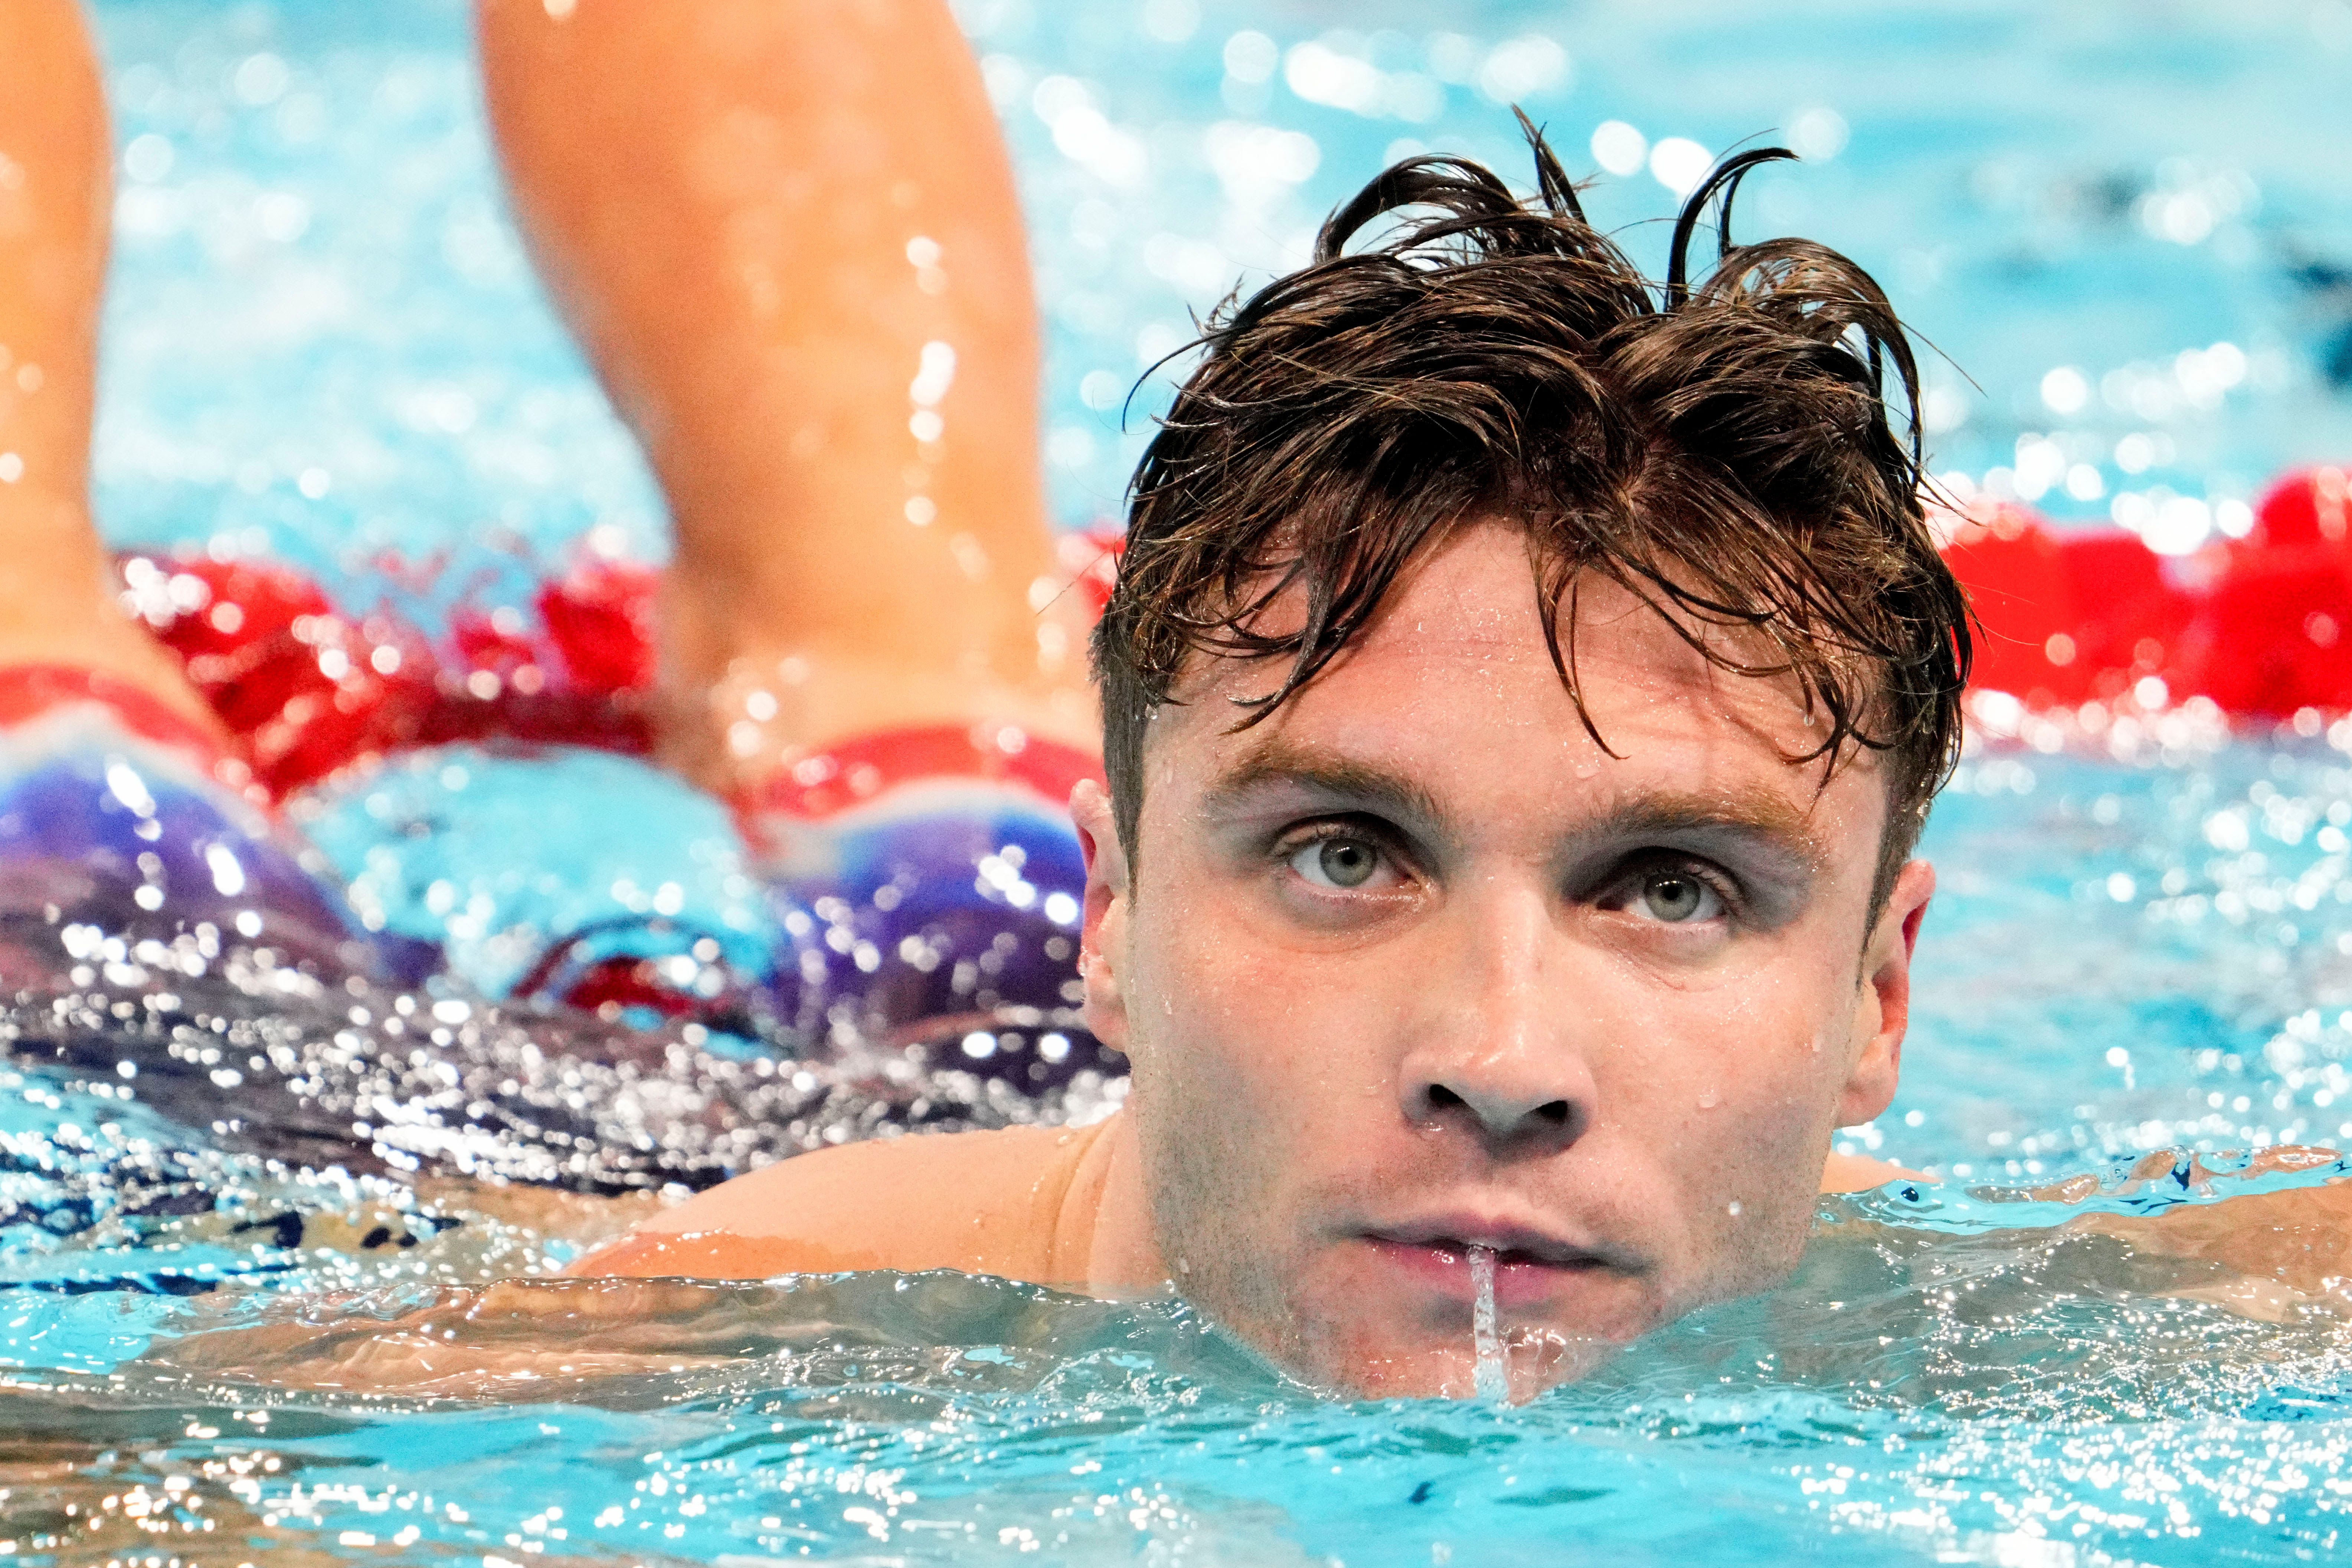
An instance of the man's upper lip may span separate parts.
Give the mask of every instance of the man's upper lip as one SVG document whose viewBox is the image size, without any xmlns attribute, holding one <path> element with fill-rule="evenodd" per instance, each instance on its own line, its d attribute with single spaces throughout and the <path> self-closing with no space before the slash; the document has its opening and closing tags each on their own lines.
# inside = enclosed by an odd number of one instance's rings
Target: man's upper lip
<svg viewBox="0 0 2352 1568">
<path fill-rule="evenodd" d="M 1623 1249 L 1528 1222 L 1465 1211 L 1423 1215 L 1402 1221 L 1368 1226 L 1363 1233 L 1370 1239 L 1407 1245 L 1457 1249 L 1476 1247 L 1557 1268 L 1597 1264 L 1621 1268 L 1638 1268 L 1640 1262 Z"/>
</svg>

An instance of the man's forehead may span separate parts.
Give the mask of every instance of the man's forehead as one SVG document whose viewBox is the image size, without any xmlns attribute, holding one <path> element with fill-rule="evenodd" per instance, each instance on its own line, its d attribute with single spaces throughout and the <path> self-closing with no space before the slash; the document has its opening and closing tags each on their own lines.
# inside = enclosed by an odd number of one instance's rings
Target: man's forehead
<svg viewBox="0 0 2352 1568">
<path fill-rule="evenodd" d="M 1654 609 L 1616 584 L 1597 577 L 1579 586 L 1572 625 L 1563 612 L 1560 647 L 1572 659 L 1585 713 L 1562 684 L 1544 634 L 1543 611 L 1521 535 L 1492 526 L 1466 528 L 1396 584 L 1378 615 L 1319 675 L 1258 725 L 1234 728 L 1287 672 L 1284 661 L 1200 656 L 1152 722 L 1148 769 L 1156 777 L 1181 769 L 1206 789 L 1254 774 L 1261 779 L 1310 755 L 1326 777 L 1354 768 L 1401 777 L 1480 774 L 1508 787 L 1579 784 L 1597 809 L 1602 797 L 1644 795 L 1670 801 L 1667 812 L 1709 798 L 1759 820 L 1776 799 L 1786 811 L 1811 817 L 1826 795 L 1880 774 L 1874 753 L 1850 759 L 1825 785 L 1824 762 L 1792 766 L 1790 759 L 1818 751 L 1822 735 L 1793 679 L 1743 675 L 1718 663 L 1769 664 L 1769 650 L 1719 627 L 1702 632 L 1726 643 L 1711 659 Z"/>
<path fill-rule="evenodd" d="M 1793 677 L 1744 675 L 1727 666 L 1768 667 L 1778 661 L 1761 636 L 1742 628 L 1676 624 L 1613 580 L 1591 574 L 1572 586 L 1559 616 L 1559 648 L 1572 667 L 1584 704 L 1584 718 L 1560 679 L 1523 534 L 1500 524 L 1465 526 L 1397 582 L 1370 622 L 1356 633 L 1318 677 L 1284 704 L 1284 712 L 1372 716 L 1406 707 L 1423 689 L 1456 679 L 1510 683 L 1486 689 L 1523 699 L 1512 710 L 1525 720 L 1566 718 L 1577 731 L 1653 710 L 1686 720 L 1706 714 L 1791 742 L 1798 755 L 1814 749 L 1804 734 L 1813 720 Z M 1231 657 L 1195 654 L 1174 684 L 1174 720 L 1197 719 L 1210 731 L 1223 731 L 1279 686 L 1289 667 L 1286 658 Z M 1253 628 L 1278 633 L 1304 620 L 1305 607 L 1296 593 L 1274 603 Z"/>
</svg>

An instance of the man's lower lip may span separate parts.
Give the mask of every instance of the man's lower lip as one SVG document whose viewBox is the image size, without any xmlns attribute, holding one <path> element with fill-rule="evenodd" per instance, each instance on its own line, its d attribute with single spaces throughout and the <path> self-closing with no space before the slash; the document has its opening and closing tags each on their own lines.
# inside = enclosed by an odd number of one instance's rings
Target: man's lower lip
<svg viewBox="0 0 2352 1568">
<path fill-rule="evenodd" d="M 1448 1244 L 1410 1243 L 1375 1237 L 1365 1239 L 1381 1261 L 1427 1286 L 1468 1302 L 1475 1294 L 1468 1247 Z M 1495 1293 L 1498 1307 L 1541 1302 L 1569 1283 L 1599 1271 L 1602 1267 L 1596 1259 L 1559 1264 L 1507 1251 L 1496 1254 Z"/>
</svg>

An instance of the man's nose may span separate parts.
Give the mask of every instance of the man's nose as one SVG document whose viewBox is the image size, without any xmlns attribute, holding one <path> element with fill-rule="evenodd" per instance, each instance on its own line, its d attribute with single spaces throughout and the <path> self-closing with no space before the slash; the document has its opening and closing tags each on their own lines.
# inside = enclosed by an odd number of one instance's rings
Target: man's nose
<svg viewBox="0 0 2352 1568">
<path fill-rule="evenodd" d="M 1481 1063 L 1421 1086 L 1414 1119 L 1437 1125 L 1453 1119 L 1476 1130 L 1487 1142 L 1517 1143 L 1534 1142 L 1564 1146 L 1581 1133 L 1590 1116 L 1589 1103 L 1575 1094 L 1553 1092 L 1559 1085 L 1528 1079 L 1540 1075 L 1509 1074 L 1491 1070 L 1491 1064 Z"/>
<path fill-rule="evenodd" d="M 1431 986 L 1399 1083 L 1407 1119 L 1432 1127 L 1452 1124 L 1490 1142 L 1563 1148 L 1582 1135 L 1593 1117 L 1596 1090 L 1576 1003 L 1563 992 L 1557 956 L 1548 951 L 1557 936 L 1548 902 L 1537 890 L 1508 894 L 1490 891 L 1475 917 L 1461 921 L 1458 950 L 1444 981 Z"/>
</svg>

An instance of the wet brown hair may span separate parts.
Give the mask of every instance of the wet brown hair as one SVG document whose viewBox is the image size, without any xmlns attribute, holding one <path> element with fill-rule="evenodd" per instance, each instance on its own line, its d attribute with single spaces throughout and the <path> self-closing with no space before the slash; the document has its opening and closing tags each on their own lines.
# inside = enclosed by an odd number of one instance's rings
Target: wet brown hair
<svg viewBox="0 0 2352 1568">
<path fill-rule="evenodd" d="M 1740 178 L 1783 150 L 1758 150 L 1724 162 L 1682 205 L 1664 285 L 1653 285 L 1584 217 L 1571 181 L 1525 116 L 1538 195 L 1522 203 L 1487 169 L 1459 158 L 1417 157 L 1389 168 L 1326 222 L 1308 266 L 1213 314 L 1196 347 L 1202 354 L 1139 466 L 1118 584 L 1093 638 L 1108 779 L 1121 843 L 1137 854 L 1147 724 L 1194 654 L 1288 661 L 1275 690 L 1240 702 L 1236 729 L 1259 723 L 1314 679 L 1370 621 L 1403 572 L 1467 519 L 1494 516 L 1525 530 L 1553 659 L 1590 731 L 1574 659 L 1579 585 L 1594 574 L 1648 602 L 1712 663 L 1744 677 L 1792 677 L 1809 710 L 1826 719 L 1820 746 L 1799 757 L 1833 766 L 1858 748 L 1886 754 L 1890 811 L 1873 903 L 1874 920 L 1956 755 L 1970 647 L 1964 601 L 1923 517 L 1915 356 L 1893 310 L 1873 279 L 1841 254 L 1802 238 L 1733 245 L 1728 222 Z M 1711 205 L 1718 245 L 1715 269 L 1693 283 L 1687 255 Z M 1350 254 L 1347 242 L 1382 217 L 1398 225 L 1386 242 Z M 1905 437 L 1896 436 L 1885 398 L 1888 370 L 1903 393 Z M 1769 650 L 1747 663 L 1712 629 L 1745 629 L 1736 647 Z M 1263 612 L 1294 594 L 1305 613 L 1269 623 Z"/>
</svg>

